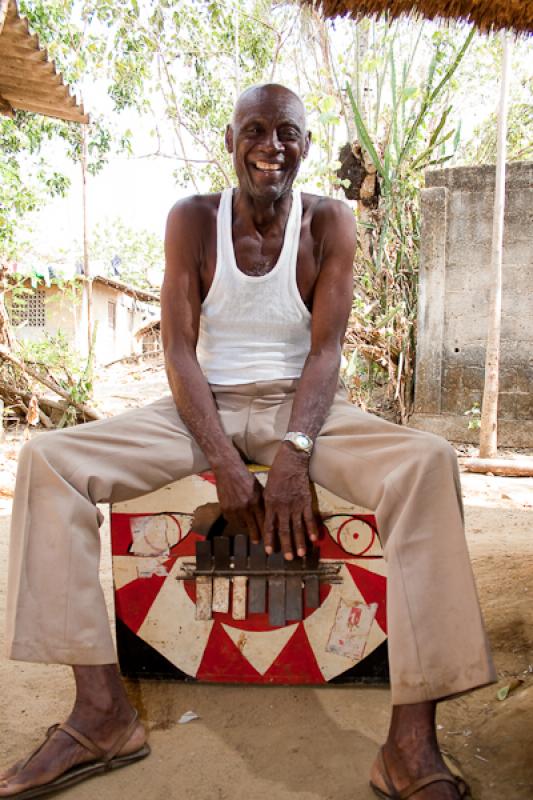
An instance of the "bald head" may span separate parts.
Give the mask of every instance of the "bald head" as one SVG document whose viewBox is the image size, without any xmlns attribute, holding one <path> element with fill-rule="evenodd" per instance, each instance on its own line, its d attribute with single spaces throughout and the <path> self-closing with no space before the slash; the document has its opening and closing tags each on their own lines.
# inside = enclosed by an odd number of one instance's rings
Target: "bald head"
<svg viewBox="0 0 533 800">
<path fill-rule="evenodd" d="M 238 125 L 241 118 L 250 111 L 255 108 L 270 107 L 273 103 L 279 108 L 290 108 L 293 114 L 298 115 L 303 131 L 306 127 L 306 113 L 304 105 L 300 97 L 295 92 L 280 84 L 270 83 L 250 87 L 241 93 L 235 104 L 232 120 L 232 125 Z"/>
<path fill-rule="evenodd" d="M 264 201 L 273 202 L 289 191 L 298 172 L 301 160 L 307 156 L 312 135 L 306 129 L 305 109 L 301 99 L 289 89 L 278 84 L 266 84 L 249 88 L 238 98 L 231 123 L 226 128 L 225 141 L 228 152 L 232 153 L 234 166 L 241 190 Z"/>
</svg>

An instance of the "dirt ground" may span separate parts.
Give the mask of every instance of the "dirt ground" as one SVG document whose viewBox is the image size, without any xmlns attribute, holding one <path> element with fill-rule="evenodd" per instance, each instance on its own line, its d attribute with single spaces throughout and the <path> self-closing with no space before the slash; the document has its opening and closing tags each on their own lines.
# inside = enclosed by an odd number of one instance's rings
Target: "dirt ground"
<svg viewBox="0 0 533 800">
<path fill-rule="evenodd" d="M 128 681 L 128 691 L 149 731 L 153 754 L 143 762 L 63 792 L 64 800 L 88 800 L 98 793 L 100 800 L 190 798 L 206 800 L 367 800 L 373 796 L 367 785 L 368 768 L 386 734 L 389 712 L 388 688 L 350 687 L 299 688 L 214 686 L 144 681 Z M 501 478 L 463 474 L 468 541 L 498 672 L 500 683 L 439 706 L 439 736 L 443 749 L 455 757 L 473 787 L 475 800 L 531 800 L 533 796 L 533 501 L 533 479 Z M 67 716 L 74 694 L 68 668 L 10 662 L 0 656 L 0 767 L 11 762 L 37 743 L 48 725 Z M 18 443 L 11 438 L 4 444 L 3 477 L 0 483 L 0 620 L 4 614 L 10 501 L 9 494 Z M 149 367 L 140 381 L 127 386 L 121 397 L 109 395 L 104 406 L 112 411 L 157 397 L 164 379 L 160 372 Z M 102 561 L 102 578 L 112 615 L 112 586 L 109 548 Z M 518 677 L 522 682 L 504 701 L 497 700 L 497 690 Z M 186 725 L 177 724 L 179 717 L 191 709 L 201 718 Z M 0 645 L 3 649 L 3 631 L 0 625 Z M 102 535 L 109 540 L 107 524 Z"/>
</svg>

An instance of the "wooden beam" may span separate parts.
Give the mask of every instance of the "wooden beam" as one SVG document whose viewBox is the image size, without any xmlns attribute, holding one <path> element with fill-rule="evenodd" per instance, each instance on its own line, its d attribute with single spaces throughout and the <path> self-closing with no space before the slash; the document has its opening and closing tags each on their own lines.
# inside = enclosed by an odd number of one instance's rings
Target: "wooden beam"
<svg viewBox="0 0 533 800">
<path fill-rule="evenodd" d="M 0 83 L 0 89 L 4 97 L 15 107 L 19 104 L 28 102 L 39 105 L 43 108 L 51 107 L 56 108 L 62 105 L 66 109 L 70 109 L 77 106 L 76 98 L 66 93 L 67 89 L 63 95 L 59 93 L 62 87 L 58 87 L 56 91 L 50 92 L 41 90 L 37 92 L 26 92 L 22 90 L 9 90 L 2 88 Z"/>
<path fill-rule="evenodd" d="M 12 117 L 14 113 L 11 105 L 0 93 L 0 113 L 6 116 Z"/>
<path fill-rule="evenodd" d="M 26 47 L 18 45 L 7 45 L 2 42 L 2 38 L 0 35 L 0 65 L 9 64 L 15 66 L 22 61 L 28 66 L 32 67 L 39 64 L 48 65 L 49 63 L 47 51 L 36 50 L 35 48 Z"/>
<path fill-rule="evenodd" d="M 47 50 L 35 50 L 32 48 L 17 47 L 9 48 L 3 48 L 1 38 L 0 39 L 0 64 L 3 65 L 7 63 L 11 66 L 21 68 L 25 66 L 31 68 L 39 64 L 47 67 L 49 66 Z"/>
<path fill-rule="evenodd" d="M 14 108 L 70 121 L 85 123 L 89 123 L 89 115 L 85 114 L 82 106 L 76 107 L 75 100 L 70 107 L 59 102 L 54 105 L 33 102 L 28 102 L 23 98 L 19 98 L 11 96 L 8 99 Z"/>
<path fill-rule="evenodd" d="M 0 113 L 12 114 L 14 108 L 81 123 L 88 123 L 89 117 L 65 84 L 53 61 L 49 61 L 46 48 L 40 48 L 38 36 L 30 32 L 28 20 L 19 16 L 15 0 L 0 0 L 0 90 L 1 98 Z"/>
<path fill-rule="evenodd" d="M 25 32 L 14 30 L 12 26 L 7 23 L 5 23 L 1 36 L 2 42 L 18 46 L 26 44 L 34 49 L 40 49 L 38 36 L 27 31 Z"/>
<path fill-rule="evenodd" d="M 44 83 L 44 85 L 53 87 L 64 85 L 63 80 L 61 75 L 52 71 L 49 67 L 49 63 L 41 62 L 30 65 L 28 64 L 20 69 L 13 67 L 8 63 L 4 63 L 0 62 L 0 81 L 6 80 L 13 81 L 11 80 L 38 83 Z"/>
<path fill-rule="evenodd" d="M 3 35 L 0 38 L 0 55 L 2 59 L 14 56 L 26 59 L 32 54 L 35 61 L 37 59 L 45 61 L 48 60 L 48 54 L 46 48 L 41 49 L 35 46 L 28 38 L 17 41 L 11 41 Z"/>
<path fill-rule="evenodd" d="M 0 70 L 0 91 L 4 94 L 8 94 L 12 92 L 20 93 L 24 95 L 38 95 L 43 98 L 48 97 L 56 98 L 69 95 L 69 90 L 67 86 L 58 81 L 56 76 L 45 76 L 40 80 L 31 79 L 27 80 L 24 74 L 16 78 L 12 76 L 4 75 L 2 70 Z"/>
<path fill-rule="evenodd" d="M 5 23 L 6 18 L 9 8 L 9 0 L 0 0 L 0 35 Z"/>
<path fill-rule="evenodd" d="M 7 50 L 21 50 L 24 52 L 40 52 L 41 49 L 36 44 L 37 37 L 28 36 L 24 37 L 18 36 L 14 37 L 9 35 L 9 31 L 5 27 L 0 39 L 0 51 Z"/>
<path fill-rule="evenodd" d="M 27 35 L 29 32 L 29 27 L 27 19 L 12 15 L 8 12 L 4 26 L 6 32 L 12 31 L 14 34 L 23 35 Z"/>
</svg>

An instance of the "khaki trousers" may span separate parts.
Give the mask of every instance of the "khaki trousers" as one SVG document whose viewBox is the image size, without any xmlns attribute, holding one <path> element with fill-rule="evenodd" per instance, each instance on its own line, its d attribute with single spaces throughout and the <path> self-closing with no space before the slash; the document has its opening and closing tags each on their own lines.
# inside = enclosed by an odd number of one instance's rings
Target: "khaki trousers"
<svg viewBox="0 0 533 800">
<path fill-rule="evenodd" d="M 464 536 L 458 468 L 454 451 L 443 438 L 392 424 L 362 411 L 349 403 L 344 390 L 339 388 L 314 450 L 310 466 L 311 479 L 347 500 L 374 510 L 387 561 L 389 650 L 393 704 L 439 699 L 491 682 L 495 679 Z M 95 504 L 128 500 L 207 467 L 207 460 L 180 419 L 171 396 L 140 409 L 74 428 L 38 435 L 21 450 L 13 512 L 7 611 L 9 656 L 15 660 L 94 665 L 117 661 L 98 575 L 102 515 Z M 225 432 L 250 460 L 270 466 L 287 427 L 297 380 L 283 380 L 234 386 L 212 386 Z"/>
</svg>

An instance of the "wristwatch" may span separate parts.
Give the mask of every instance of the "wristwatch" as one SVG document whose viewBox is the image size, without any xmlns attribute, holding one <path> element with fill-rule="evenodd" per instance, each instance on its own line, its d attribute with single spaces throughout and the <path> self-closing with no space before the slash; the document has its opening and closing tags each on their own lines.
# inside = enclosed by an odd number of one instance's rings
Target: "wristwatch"
<svg viewBox="0 0 533 800">
<path fill-rule="evenodd" d="M 294 432 L 290 431 L 285 434 L 283 441 L 289 441 L 297 451 L 304 452 L 311 456 L 314 443 L 312 439 L 303 432 Z"/>
</svg>

